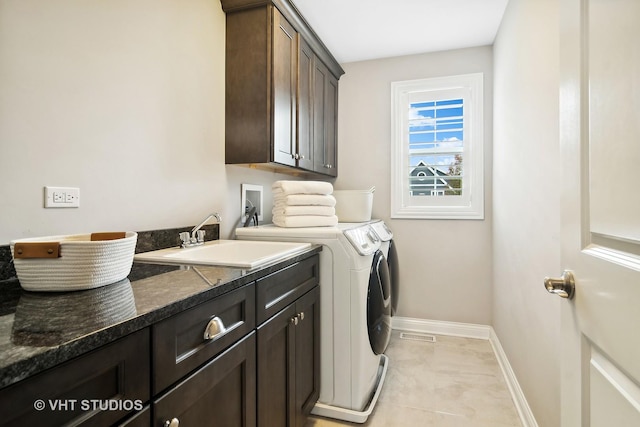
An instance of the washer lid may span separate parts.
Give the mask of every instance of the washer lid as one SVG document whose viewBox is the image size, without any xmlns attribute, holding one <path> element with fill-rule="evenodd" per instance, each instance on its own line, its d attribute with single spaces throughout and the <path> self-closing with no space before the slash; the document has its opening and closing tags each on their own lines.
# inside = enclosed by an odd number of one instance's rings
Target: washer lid
<svg viewBox="0 0 640 427">
<path fill-rule="evenodd" d="M 237 238 L 249 239 L 253 237 L 258 238 L 274 238 L 272 239 L 285 238 L 314 239 L 337 239 L 343 232 L 337 227 L 313 227 L 289 228 L 279 227 L 273 224 L 268 224 L 255 227 L 245 227 L 235 229 Z"/>
<path fill-rule="evenodd" d="M 381 220 L 369 224 L 372 228 L 381 241 L 385 242 L 386 241 L 390 241 L 393 237 L 393 233 L 385 223 Z"/>
<path fill-rule="evenodd" d="M 349 241 L 360 255 L 364 256 L 373 254 L 380 248 L 381 242 L 380 240 L 373 230 L 369 225 L 344 230 L 343 232 Z"/>
</svg>

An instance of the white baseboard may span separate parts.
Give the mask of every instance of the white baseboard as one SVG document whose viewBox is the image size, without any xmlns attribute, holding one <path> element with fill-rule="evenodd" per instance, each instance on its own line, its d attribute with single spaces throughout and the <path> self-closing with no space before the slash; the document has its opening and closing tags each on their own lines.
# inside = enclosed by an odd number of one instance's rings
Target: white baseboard
<svg viewBox="0 0 640 427">
<path fill-rule="evenodd" d="M 392 328 L 398 330 L 436 334 L 489 340 L 491 327 L 490 326 L 482 325 L 439 321 L 411 318 L 393 316 L 392 319 Z"/>
<path fill-rule="evenodd" d="M 523 426 L 524 427 L 539 427 L 529 405 L 519 384 L 512 368 L 497 336 L 492 327 L 489 340 L 491 344 L 506 381 Z"/>
<path fill-rule="evenodd" d="M 431 334 L 454 336 L 488 340 L 492 347 L 504 377 L 522 423 L 524 427 L 538 427 L 538 425 L 511 366 L 496 334 L 492 327 L 487 325 L 470 324 L 399 317 L 396 316 L 392 318 L 392 329 L 398 330 Z"/>
</svg>

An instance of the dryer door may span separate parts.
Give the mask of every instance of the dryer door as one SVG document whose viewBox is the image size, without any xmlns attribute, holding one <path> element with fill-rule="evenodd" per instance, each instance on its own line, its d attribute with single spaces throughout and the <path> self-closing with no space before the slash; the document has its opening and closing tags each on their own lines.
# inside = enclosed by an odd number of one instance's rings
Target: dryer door
<svg viewBox="0 0 640 427">
<path fill-rule="evenodd" d="M 389 272 L 387 262 L 382 252 L 378 250 L 374 255 L 369 280 L 367 303 L 367 323 L 369 334 L 369 339 L 372 349 L 375 354 L 382 354 L 387 348 L 391 335 L 391 294 Z"/>
<path fill-rule="evenodd" d="M 398 257 L 396 247 L 393 240 L 390 240 L 387 258 L 388 265 L 391 284 L 391 315 L 393 316 L 396 314 L 398 302 L 399 294 L 399 284 Z"/>
</svg>

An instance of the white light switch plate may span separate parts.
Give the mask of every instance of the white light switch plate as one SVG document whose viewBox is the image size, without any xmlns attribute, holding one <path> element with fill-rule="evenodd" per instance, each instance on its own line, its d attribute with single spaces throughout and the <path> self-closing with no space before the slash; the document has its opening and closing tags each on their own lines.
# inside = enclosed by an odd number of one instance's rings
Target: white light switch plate
<svg viewBox="0 0 640 427">
<path fill-rule="evenodd" d="M 44 186 L 44 208 L 72 208 L 79 207 L 80 203 L 79 188 L 69 187 L 56 187 Z"/>
</svg>

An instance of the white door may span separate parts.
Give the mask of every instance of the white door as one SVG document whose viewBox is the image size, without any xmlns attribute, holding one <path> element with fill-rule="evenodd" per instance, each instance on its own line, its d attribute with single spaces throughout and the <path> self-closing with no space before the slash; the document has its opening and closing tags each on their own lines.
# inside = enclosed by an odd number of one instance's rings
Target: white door
<svg viewBox="0 0 640 427">
<path fill-rule="evenodd" d="M 563 216 L 562 253 L 564 267 L 575 275 L 575 295 L 562 303 L 562 427 L 640 427 L 640 0 L 561 0 L 560 27 L 561 79 L 560 102 L 561 146 L 564 171 L 562 212 Z"/>
</svg>

